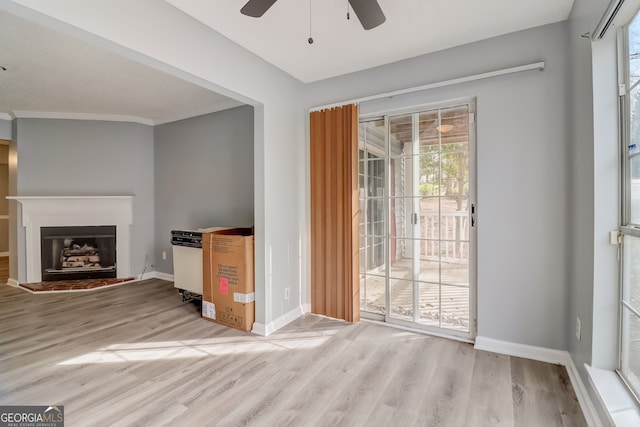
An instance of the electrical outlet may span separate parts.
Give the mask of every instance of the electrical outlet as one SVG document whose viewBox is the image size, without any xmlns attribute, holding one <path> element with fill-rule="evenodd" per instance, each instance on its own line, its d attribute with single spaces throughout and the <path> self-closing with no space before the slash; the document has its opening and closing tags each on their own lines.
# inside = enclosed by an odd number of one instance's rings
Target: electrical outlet
<svg viewBox="0 0 640 427">
<path fill-rule="evenodd" d="M 166 251 L 163 251 L 162 254 L 162 259 L 165 260 L 167 259 Z"/>
<path fill-rule="evenodd" d="M 576 320 L 576 329 L 575 331 L 576 337 L 579 341 L 581 338 L 581 321 L 579 317 L 577 317 Z"/>
<path fill-rule="evenodd" d="M 289 300 L 290 296 L 290 288 L 285 288 L 284 297 L 285 300 Z"/>
</svg>

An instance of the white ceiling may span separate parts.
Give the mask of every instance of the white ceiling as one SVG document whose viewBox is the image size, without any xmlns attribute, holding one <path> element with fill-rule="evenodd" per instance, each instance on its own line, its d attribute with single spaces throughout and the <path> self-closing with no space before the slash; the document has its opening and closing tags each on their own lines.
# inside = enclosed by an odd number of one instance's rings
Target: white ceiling
<svg viewBox="0 0 640 427">
<path fill-rule="evenodd" d="M 249 18 L 239 13 L 246 0 L 165 0 L 303 82 L 312 82 L 515 31 L 567 19 L 574 0 L 378 0 L 388 20 L 379 27 L 366 32 L 353 13 L 350 21 L 346 20 L 347 0 L 312 0 L 312 36 L 316 42 L 309 46 L 309 0 L 279 0 L 261 19 Z M 230 108 L 241 103 L 204 88 L 164 73 L 87 42 L 42 26 L 0 10 L 0 63 L 7 71 L 0 70 L 0 117 L 37 117 L 40 111 L 47 117 L 82 115 L 94 115 L 157 124 Z"/>
<path fill-rule="evenodd" d="M 171 4 L 234 41 L 301 81 L 307 83 L 369 68 L 508 33 L 568 19 L 574 0 L 378 0 L 387 20 L 377 28 L 365 32 L 352 11 L 350 21 L 346 20 L 347 0 L 279 0 L 259 19 L 243 16 L 239 10 L 247 0 L 166 0 Z M 311 6 L 311 34 L 315 43 L 308 44 Z"/>
<path fill-rule="evenodd" d="M 157 124 L 229 108 L 241 104 L 221 95 L 74 38 L 35 24 L 0 10 L 0 66 L 7 67 L 6 71 L 0 70 L 0 113 L 22 117 L 32 117 L 36 111 L 47 117 L 74 117 L 68 114 L 83 114 L 85 119 L 97 114 L 103 119 L 113 115 L 113 119 L 130 120 L 150 124 Z"/>
</svg>

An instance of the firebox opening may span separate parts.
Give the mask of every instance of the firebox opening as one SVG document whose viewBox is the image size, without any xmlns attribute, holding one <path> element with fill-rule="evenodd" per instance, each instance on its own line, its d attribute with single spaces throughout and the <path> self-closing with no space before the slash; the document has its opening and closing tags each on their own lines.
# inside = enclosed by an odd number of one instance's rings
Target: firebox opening
<svg viewBox="0 0 640 427">
<path fill-rule="evenodd" d="M 86 279 L 117 278 L 116 263 L 116 226 L 72 226 L 70 227 L 41 227 L 41 253 L 42 281 L 48 281 Z"/>
</svg>

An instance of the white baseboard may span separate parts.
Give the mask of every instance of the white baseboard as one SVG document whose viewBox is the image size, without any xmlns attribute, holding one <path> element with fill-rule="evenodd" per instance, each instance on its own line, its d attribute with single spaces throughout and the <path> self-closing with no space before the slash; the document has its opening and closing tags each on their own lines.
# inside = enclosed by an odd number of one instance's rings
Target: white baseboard
<svg viewBox="0 0 640 427">
<path fill-rule="evenodd" d="M 569 375 L 570 380 L 575 392 L 588 425 L 592 427 L 602 427 L 602 423 L 599 417 L 598 412 L 592 401 L 577 369 L 569 353 L 567 351 L 567 362 L 565 366 Z"/>
<path fill-rule="evenodd" d="M 174 281 L 174 276 L 171 274 L 164 273 L 156 271 L 150 271 L 152 272 L 145 273 L 143 276 L 143 280 L 148 279 L 155 278 L 172 282 Z"/>
<path fill-rule="evenodd" d="M 599 418 L 595 407 L 569 353 L 565 351 L 508 342 L 480 336 L 475 339 L 475 350 L 481 350 L 540 361 L 548 363 L 564 365 L 567 370 L 571 382 L 588 425 L 592 427 L 601 427 L 602 424 Z"/>
<path fill-rule="evenodd" d="M 155 271 L 148 271 L 144 273 L 144 274 L 136 276 L 136 280 L 140 281 L 141 280 L 145 280 L 155 278 Z"/>
<path fill-rule="evenodd" d="M 268 330 L 267 326 L 263 323 L 259 322 L 254 322 L 251 332 L 252 333 L 256 335 L 262 336 L 266 336 L 268 335 L 267 330 Z M 273 331 L 269 332 L 270 333 Z"/>
<path fill-rule="evenodd" d="M 7 282 L 7 285 L 14 287 L 19 287 L 19 283 L 18 280 L 10 278 L 9 278 Z"/>
<path fill-rule="evenodd" d="M 304 314 L 303 306 L 298 306 L 292 310 L 273 320 L 273 321 L 266 324 L 258 322 L 254 322 L 251 333 L 262 336 L 267 336 L 279 329 L 290 323 Z"/>
<path fill-rule="evenodd" d="M 530 359 L 555 364 L 566 364 L 568 352 L 557 350 L 540 347 L 521 344 L 498 340 L 481 336 L 477 336 L 475 340 L 475 349 L 493 352 L 502 354 Z"/>
<path fill-rule="evenodd" d="M 300 317 L 304 314 L 303 307 L 299 306 L 279 317 L 272 322 L 274 326 L 274 330 L 278 330 L 288 324 Z"/>
</svg>

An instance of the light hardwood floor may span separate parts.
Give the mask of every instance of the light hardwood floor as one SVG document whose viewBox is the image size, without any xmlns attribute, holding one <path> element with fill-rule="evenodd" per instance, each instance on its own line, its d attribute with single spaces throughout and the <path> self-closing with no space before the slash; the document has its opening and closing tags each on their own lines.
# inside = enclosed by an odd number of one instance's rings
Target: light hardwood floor
<svg viewBox="0 0 640 427">
<path fill-rule="evenodd" d="M 265 339 L 202 320 L 192 304 L 182 302 L 169 281 L 149 280 L 93 292 L 35 295 L 7 286 L 0 286 L 0 404 L 65 404 L 66 426 L 206 426 L 210 425 L 301 426 L 582 426 L 586 424 L 564 367 L 474 350 L 471 345 L 364 322 L 350 324 L 308 314 Z"/>
</svg>

